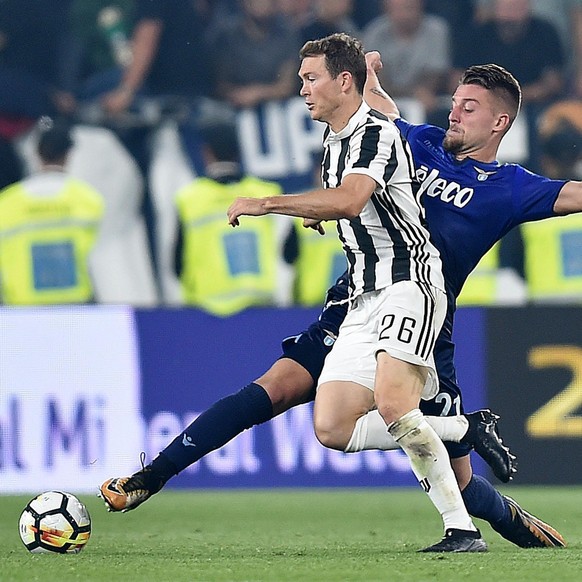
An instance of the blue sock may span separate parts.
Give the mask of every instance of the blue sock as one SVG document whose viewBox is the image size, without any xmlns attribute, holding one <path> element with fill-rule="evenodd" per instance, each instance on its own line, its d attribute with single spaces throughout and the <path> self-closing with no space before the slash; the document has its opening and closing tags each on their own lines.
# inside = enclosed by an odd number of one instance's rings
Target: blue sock
<svg viewBox="0 0 582 582">
<path fill-rule="evenodd" d="M 273 417 L 273 410 L 271 401 L 265 390 L 257 384 L 251 383 L 239 391 L 216 402 L 199 416 L 154 459 L 151 464 L 151 469 L 167 480 L 195 462 L 210 452 L 221 447 L 246 429 L 269 420 Z"/>
<path fill-rule="evenodd" d="M 509 508 L 501 494 L 495 489 L 491 483 L 482 477 L 477 475 L 473 475 L 469 483 L 462 492 L 462 497 L 468 512 L 471 516 L 483 519 L 490 523 L 496 530 L 506 524 L 509 525 L 511 521 L 511 516 Z"/>
</svg>

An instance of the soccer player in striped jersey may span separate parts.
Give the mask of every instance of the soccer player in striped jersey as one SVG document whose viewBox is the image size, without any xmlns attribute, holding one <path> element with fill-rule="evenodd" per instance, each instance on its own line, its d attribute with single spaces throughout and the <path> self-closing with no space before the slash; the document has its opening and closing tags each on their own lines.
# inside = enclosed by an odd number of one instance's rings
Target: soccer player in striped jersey
<svg viewBox="0 0 582 582">
<path fill-rule="evenodd" d="M 314 410 L 314 426 L 318 438 L 324 445 L 333 445 L 338 420 L 356 411 L 361 415 L 375 406 L 383 421 L 383 429 L 393 437 L 409 458 L 414 473 L 443 519 L 446 534 L 442 540 L 424 551 L 480 552 L 488 548 L 465 508 L 444 444 L 419 409 L 420 400 L 432 398 L 439 390 L 432 352 L 446 312 L 446 300 L 440 258 L 423 223 L 423 211 L 412 183 L 413 165 L 409 148 L 392 122 L 369 107 L 363 99 L 366 64 L 361 42 L 344 34 L 335 34 L 320 40 L 307 42 L 301 50 L 301 92 L 312 118 L 328 124 L 324 135 L 323 188 L 302 194 L 260 198 L 237 198 L 227 211 L 229 223 L 236 227 L 242 215 L 258 216 L 275 213 L 317 220 L 337 220 L 337 227 L 348 261 L 349 309 L 333 349 L 326 359 L 319 381 Z"/>
</svg>

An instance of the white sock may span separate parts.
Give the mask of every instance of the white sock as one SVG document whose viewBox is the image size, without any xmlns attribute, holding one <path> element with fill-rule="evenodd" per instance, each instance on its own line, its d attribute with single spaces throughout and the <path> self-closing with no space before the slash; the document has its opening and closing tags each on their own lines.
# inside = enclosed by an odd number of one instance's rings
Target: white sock
<svg viewBox="0 0 582 582">
<path fill-rule="evenodd" d="M 400 445 L 396 441 L 392 435 L 387 430 L 386 423 L 377 410 L 373 410 L 357 419 L 354 431 L 344 452 L 355 452 L 367 450 L 392 450 L 399 449 Z"/>
<path fill-rule="evenodd" d="M 419 410 L 414 409 L 389 425 L 388 430 L 406 453 L 410 460 L 412 469 L 418 480 L 441 515 L 444 523 L 445 530 L 451 528 L 475 531 L 476 529 L 464 505 L 450 462 L 446 449 L 436 433 Z"/>
<path fill-rule="evenodd" d="M 443 417 L 437 416 L 425 416 L 424 418 L 437 434 L 443 442 L 460 442 L 467 432 L 469 427 L 469 423 L 466 417 L 461 415 Z"/>
<path fill-rule="evenodd" d="M 345 452 L 357 452 L 367 450 L 392 450 L 400 448 L 393 436 L 388 432 L 385 422 L 377 410 L 372 410 L 357 420 L 355 427 Z M 468 428 L 468 422 L 466 417 L 460 415 L 447 417 L 425 416 L 425 420 L 434 430 L 442 441 L 459 442 L 466 433 Z"/>
</svg>

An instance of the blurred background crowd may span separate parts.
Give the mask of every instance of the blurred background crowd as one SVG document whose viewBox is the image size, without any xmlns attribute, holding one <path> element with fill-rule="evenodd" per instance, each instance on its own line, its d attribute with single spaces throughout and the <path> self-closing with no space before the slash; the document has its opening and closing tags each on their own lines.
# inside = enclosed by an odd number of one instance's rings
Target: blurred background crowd
<svg viewBox="0 0 582 582">
<path fill-rule="evenodd" d="M 381 81 L 409 120 L 446 126 L 450 99 L 462 70 L 472 64 L 495 62 L 511 70 L 523 87 L 523 110 L 499 161 L 517 162 L 553 178 L 582 179 L 582 0 L 0 0 L 0 204 L 0 274 L 2 303 L 13 305 L 73 303 L 127 303 L 140 306 L 187 304 L 226 316 L 253 305 L 317 305 L 345 264 L 331 224 L 325 238 L 304 230 L 298 222 L 275 218 L 249 219 L 234 231 L 227 226 L 225 211 L 233 197 L 273 195 L 302 190 L 318 183 L 319 130 L 312 128 L 299 93 L 298 52 L 304 41 L 343 31 L 361 38 L 366 50 L 379 50 L 383 58 Z M 493 249 L 478 268 L 462 300 L 466 304 L 517 304 L 533 301 L 582 301 L 582 218 L 570 217 L 519 229 Z M 286 138 L 298 133 L 312 140 L 293 149 Z M 279 140 L 287 166 L 263 153 L 278 150 Z M 301 165 L 303 181 L 289 181 L 292 166 Z M 257 140 L 257 153 L 248 152 Z M 307 162 L 298 164 L 306 150 Z"/>
</svg>

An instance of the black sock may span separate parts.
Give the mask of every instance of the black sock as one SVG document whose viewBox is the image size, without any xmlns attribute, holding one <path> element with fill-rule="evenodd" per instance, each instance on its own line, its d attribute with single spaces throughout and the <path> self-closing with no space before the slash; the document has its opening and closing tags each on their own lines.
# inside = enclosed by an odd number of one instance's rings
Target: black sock
<svg viewBox="0 0 582 582">
<path fill-rule="evenodd" d="M 273 417 L 273 410 L 271 401 L 265 390 L 257 384 L 251 383 L 239 391 L 216 402 L 198 417 L 178 436 L 169 444 L 151 464 L 152 470 L 167 480 L 200 459 L 208 453 L 221 447 L 246 429 L 269 420 Z"/>
<path fill-rule="evenodd" d="M 468 512 L 471 516 L 483 519 L 495 527 L 510 519 L 510 514 L 509 509 L 502 496 L 493 486 L 490 482 L 478 475 L 473 475 L 470 482 L 462 492 L 462 497 Z"/>
</svg>

